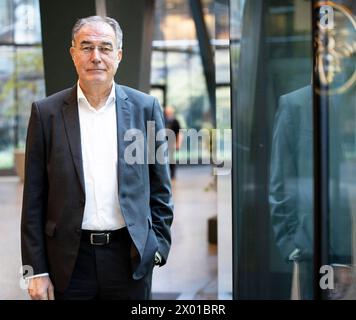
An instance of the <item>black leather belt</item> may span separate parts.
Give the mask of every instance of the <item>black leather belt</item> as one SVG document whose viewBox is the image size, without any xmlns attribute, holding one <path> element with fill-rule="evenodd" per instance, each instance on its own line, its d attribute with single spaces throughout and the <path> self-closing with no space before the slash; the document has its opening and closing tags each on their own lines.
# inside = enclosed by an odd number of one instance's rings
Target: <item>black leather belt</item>
<svg viewBox="0 0 356 320">
<path fill-rule="evenodd" d="M 115 240 L 125 239 L 127 236 L 127 228 L 125 227 L 117 230 L 104 231 L 82 230 L 81 239 L 93 245 L 106 245 L 110 243 Z"/>
</svg>

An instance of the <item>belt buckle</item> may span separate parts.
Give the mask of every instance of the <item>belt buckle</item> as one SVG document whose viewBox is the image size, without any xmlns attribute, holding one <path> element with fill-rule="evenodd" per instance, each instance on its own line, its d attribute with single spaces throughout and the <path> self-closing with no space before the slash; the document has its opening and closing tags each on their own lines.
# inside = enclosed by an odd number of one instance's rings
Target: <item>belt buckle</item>
<svg viewBox="0 0 356 320">
<path fill-rule="evenodd" d="M 110 238 L 110 234 L 108 233 L 91 233 L 90 236 L 90 243 L 93 245 L 104 245 L 109 243 Z M 106 243 L 94 242 L 94 236 L 102 236 L 102 235 L 106 236 Z"/>
</svg>

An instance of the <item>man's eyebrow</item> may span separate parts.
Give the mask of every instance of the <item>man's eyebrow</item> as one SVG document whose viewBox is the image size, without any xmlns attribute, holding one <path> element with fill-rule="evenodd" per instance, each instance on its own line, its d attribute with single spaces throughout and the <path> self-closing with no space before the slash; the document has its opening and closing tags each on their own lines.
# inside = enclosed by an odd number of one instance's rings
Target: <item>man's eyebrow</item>
<svg viewBox="0 0 356 320">
<path fill-rule="evenodd" d="M 104 42 L 106 41 L 100 43 L 103 45 L 112 46 L 114 45 L 110 42 Z"/>
<path fill-rule="evenodd" d="M 92 44 L 92 42 L 88 41 L 84 41 L 86 40 L 82 41 L 81 40 L 80 45 L 85 45 Z"/>
<path fill-rule="evenodd" d="M 85 40 L 81 41 L 80 43 L 81 47 L 83 45 L 89 45 L 93 44 L 93 42 Z M 111 46 L 112 48 L 113 44 L 110 42 L 103 41 L 105 42 L 101 42 L 100 44 L 106 46 Z"/>
</svg>

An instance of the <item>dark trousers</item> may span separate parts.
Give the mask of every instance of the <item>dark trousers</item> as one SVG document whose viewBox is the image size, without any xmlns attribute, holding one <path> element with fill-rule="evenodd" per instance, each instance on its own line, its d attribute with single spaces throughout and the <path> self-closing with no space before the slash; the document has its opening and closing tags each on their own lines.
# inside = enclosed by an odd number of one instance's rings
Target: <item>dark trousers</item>
<svg viewBox="0 0 356 320">
<path fill-rule="evenodd" d="M 137 300 L 144 300 L 151 299 L 151 293 L 152 271 L 154 264 L 154 260 L 152 263 L 152 268 L 145 277 L 139 280 L 132 279 L 132 271 L 130 253 L 131 239 L 126 228 L 120 230 L 123 234 L 119 239 L 115 239 L 111 243 L 104 245 L 93 245 L 82 238 L 76 263 L 69 285 L 66 290 L 62 293 L 55 291 L 55 300 L 89 300 L 94 299 L 105 300 L 114 299 Z"/>
</svg>

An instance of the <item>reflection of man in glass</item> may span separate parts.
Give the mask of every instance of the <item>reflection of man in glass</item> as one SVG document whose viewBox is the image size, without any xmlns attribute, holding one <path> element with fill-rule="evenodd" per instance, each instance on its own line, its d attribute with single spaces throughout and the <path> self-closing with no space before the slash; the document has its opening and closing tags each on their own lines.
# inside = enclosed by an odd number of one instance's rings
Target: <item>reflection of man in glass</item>
<svg viewBox="0 0 356 320">
<path fill-rule="evenodd" d="M 313 299 L 313 267 L 312 263 L 313 251 L 313 164 L 312 97 L 311 87 L 308 86 L 280 97 L 278 110 L 275 123 L 273 137 L 270 180 L 270 194 L 271 219 L 277 245 L 285 261 L 298 262 L 301 299 Z M 349 204 L 345 192 L 340 186 L 341 145 L 340 136 L 339 112 L 342 96 L 334 96 L 330 98 L 329 115 L 329 143 L 330 153 L 329 160 L 330 164 L 329 169 L 330 197 L 329 228 L 329 263 L 334 265 L 334 271 L 335 281 L 341 280 L 341 287 L 346 288 L 342 283 L 348 283 L 350 279 L 350 269 L 346 266 L 351 263 L 351 227 Z M 342 295 L 342 289 L 336 292 Z"/>
</svg>

